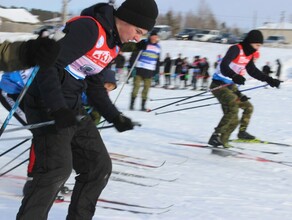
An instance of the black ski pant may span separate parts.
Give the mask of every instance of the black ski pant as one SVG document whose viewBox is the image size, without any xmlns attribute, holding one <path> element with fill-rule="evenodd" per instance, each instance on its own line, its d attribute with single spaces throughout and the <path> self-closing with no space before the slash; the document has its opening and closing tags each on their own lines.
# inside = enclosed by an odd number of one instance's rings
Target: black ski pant
<svg viewBox="0 0 292 220">
<path fill-rule="evenodd" d="M 34 177 L 32 182 L 32 186 L 23 199 L 21 206 L 17 215 L 17 220 L 30 220 L 34 219 L 43 220 L 47 219 L 49 211 L 61 186 L 65 183 L 72 171 L 72 167 L 76 172 L 75 183 L 67 216 L 67 220 L 91 220 L 95 211 L 97 200 L 103 189 L 106 185 L 112 170 L 111 160 L 99 133 L 89 115 L 76 126 L 60 130 L 54 134 L 50 133 L 34 137 L 36 159 L 34 169 Z"/>
</svg>

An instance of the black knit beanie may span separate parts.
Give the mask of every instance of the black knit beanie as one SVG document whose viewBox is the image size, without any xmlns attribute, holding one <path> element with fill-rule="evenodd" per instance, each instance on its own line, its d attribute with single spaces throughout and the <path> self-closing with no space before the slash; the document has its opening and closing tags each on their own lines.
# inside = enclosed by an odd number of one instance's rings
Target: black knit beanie
<svg viewBox="0 0 292 220">
<path fill-rule="evenodd" d="M 152 30 L 153 26 L 155 25 L 156 19 L 158 15 L 158 9 L 155 0 L 125 0 L 121 5 L 115 12 L 115 16 L 126 22 L 149 31 Z"/>
<path fill-rule="evenodd" d="M 243 42 L 250 43 L 258 43 L 263 44 L 264 39 L 263 37 L 263 33 L 262 35 L 261 31 L 257 30 L 251 30 L 247 35 L 243 41 Z"/>
</svg>

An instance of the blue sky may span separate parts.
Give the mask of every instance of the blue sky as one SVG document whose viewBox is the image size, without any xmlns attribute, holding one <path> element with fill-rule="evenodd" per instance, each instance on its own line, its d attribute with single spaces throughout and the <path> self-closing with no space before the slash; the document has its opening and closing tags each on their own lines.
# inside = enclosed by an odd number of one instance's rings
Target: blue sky
<svg viewBox="0 0 292 220">
<path fill-rule="evenodd" d="M 157 0 L 158 8 L 159 6 L 160 13 L 165 13 L 170 9 L 177 12 L 181 12 L 196 11 L 201 1 L 205 1 L 217 19 L 222 22 L 226 22 L 228 26 L 236 26 L 240 28 L 250 29 L 262 25 L 264 21 L 276 22 L 280 22 L 281 14 L 284 12 L 286 22 L 292 22 L 292 10 L 291 3 L 286 0 L 269 1 L 265 0 L 244 0 L 243 3 L 236 1 L 236 5 L 234 0 L 222 0 L 218 1 L 212 0 Z M 8 0 L 0 0 L 0 5 L 7 6 L 21 6 L 29 8 L 37 8 L 47 10 L 60 11 L 62 4 L 62 0 Z M 107 0 L 101 1 L 103 0 L 71 0 L 69 3 L 69 11 L 78 14 L 82 9 L 99 2 L 106 2 Z M 123 0 L 116 0 L 116 4 L 120 5 Z"/>
</svg>

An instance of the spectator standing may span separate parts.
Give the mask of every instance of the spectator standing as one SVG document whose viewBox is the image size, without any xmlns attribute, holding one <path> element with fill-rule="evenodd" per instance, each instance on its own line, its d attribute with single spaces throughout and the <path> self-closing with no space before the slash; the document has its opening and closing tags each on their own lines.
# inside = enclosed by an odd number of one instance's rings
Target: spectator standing
<svg viewBox="0 0 292 220">
<path fill-rule="evenodd" d="M 209 72 L 209 63 L 206 57 L 205 57 L 203 58 L 202 58 L 199 64 L 200 69 L 201 73 L 202 83 L 201 90 L 207 90 L 208 86 L 208 79 L 210 76 L 208 70 Z"/>
<path fill-rule="evenodd" d="M 281 73 L 282 69 L 282 65 L 279 59 L 277 59 L 276 62 L 277 65 L 276 74 L 277 79 L 280 80 Z"/>
<path fill-rule="evenodd" d="M 180 74 L 182 70 L 182 66 L 183 62 L 182 55 L 180 52 L 178 55 L 178 57 L 175 61 L 175 65 L 174 63 L 175 67 L 174 80 L 174 86 L 176 86 L 177 82 L 176 82 L 178 77 Z"/>
<path fill-rule="evenodd" d="M 200 61 L 200 56 L 195 56 L 192 64 L 193 71 L 192 80 L 193 90 L 196 90 L 197 88 L 197 80 L 201 75 L 201 70 L 200 65 L 201 59 Z"/>
<path fill-rule="evenodd" d="M 183 82 L 184 87 L 182 88 L 187 88 L 187 84 L 189 76 L 188 72 L 189 70 L 189 64 L 186 56 L 183 60 L 182 67 L 180 75 L 180 81 Z"/>
<path fill-rule="evenodd" d="M 266 63 L 263 67 L 262 70 L 262 72 L 268 76 L 271 75 L 269 74 L 274 72 L 272 71 L 270 66 L 270 62 L 269 61 L 267 62 Z"/>
<path fill-rule="evenodd" d="M 164 71 L 165 83 L 164 87 L 167 88 L 171 85 L 171 67 L 172 61 L 169 53 L 167 53 L 165 58 L 163 62 L 164 67 Z"/>
</svg>

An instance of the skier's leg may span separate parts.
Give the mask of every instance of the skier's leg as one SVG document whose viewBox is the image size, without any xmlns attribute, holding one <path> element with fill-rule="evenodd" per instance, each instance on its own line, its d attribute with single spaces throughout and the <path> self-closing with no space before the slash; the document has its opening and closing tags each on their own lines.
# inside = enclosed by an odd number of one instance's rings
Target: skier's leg
<svg viewBox="0 0 292 220">
<path fill-rule="evenodd" d="M 89 117 L 82 121 L 72 142 L 73 162 L 73 166 L 77 174 L 76 180 L 69 208 L 67 219 L 82 220 L 87 220 L 91 219 L 95 211 L 97 201 L 102 191 L 107 183 L 112 170 L 112 166 L 110 157 L 96 127 Z"/>
<path fill-rule="evenodd" d="M 43 220 L 47 219 L 48 213 L 61 186 L 63 185 L 70 175 L 72 171 L 72 162 L 71 143 L 72 137 L 76 129 L 72 127 L 73 128 L 62 129 L 56 134 L 48 134 L 34 137 L 34 146 L 36 157 L 34 168 L 34 174 L 32 184 L 22 201 L 21 206 L 17 215 L 17 220 L 27 220 L 36 219 Z"/>
</svg>

